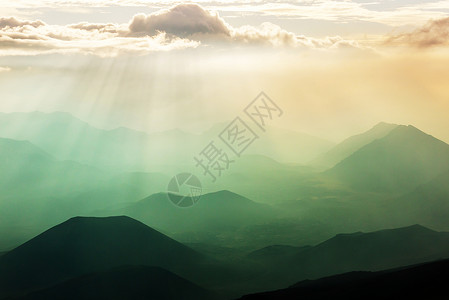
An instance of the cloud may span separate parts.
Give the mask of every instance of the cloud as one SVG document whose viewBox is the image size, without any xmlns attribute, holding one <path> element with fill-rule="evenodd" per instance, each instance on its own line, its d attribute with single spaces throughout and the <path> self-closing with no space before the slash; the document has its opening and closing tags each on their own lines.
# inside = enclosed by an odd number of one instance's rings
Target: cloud
<svg viewBox="0 0 449 300">
<path fill-rule="evenodd" d="M 46 25 L 45 24 L 45 23 L 39 20 L 33 21 L 21 20 L 14 17 L 0 17 L 0 29 L 7 28 L 15 28 L 19 27 L 30 26 L 35 28 Z"/>
<path fill-rule="evenodd" d="M 92 54 L 102 56 L 114 56 L 129 52 L 143 54 L 155 51 L 167 51 L 198 47 L 203 44 L 219 47 L 226 47 L 248 45 L 255 45 L 260 46 L 322 49 L 332 49 L 345 47 L 362 48 L 357 42 L 345 40 L 340 37 L 328 37 L 321 39 L 299 36 L 271 23 L 264 23 L 257 27 L 247 25 L 237 28 L 230 26 L 215 12 L 207 10 L 196 4 L 180 4 L 168 9 L 164 9 L 148 15 L 140 14 L 134 16 L 128 24 L 100 23 L 91 23 L 85 22 L 67 25 L 51 25 L 38 20 L 33 21 L 17 19 L 13 17 L 5 18 L 0 18 L 0 55 L 31 55 L 55 53 L 73 53 Z"/>
<path fill-rule="evenodd" d="M 416 24 L 422 24 L 430 19 L 441 18 L 448 15 L 449 0 L 403 1 L 382 0 L 378 1 L 356 0 L 285 0 L 271 1 L 259 0 L 255 1 L 227 0 L 195 0 L 198 4 L 239 16 L 243 14 L 257 16 L 263 15 L 278 18 L 317 20 L 322 20 L 339 23 L 352 23 L 361 26 L 360 21 L 393 26 L 402 26 Z M 57 12 L 65 12 L 96 13 L 100 7 L 110 11 L 117 12 L 116 7 L 147 7 L 154 9 L 179 4 L 180 1 L 174 0 L 153 1 L 141 0 L 112 1 L 108 0 L 72 0 L 68 1 L 62 0 L 14 0 L 0 0 L 1 12 L 13 12 L 22 16 L 26 14 L 37 14 L 42 10 Z"/>
<path fill-rule="evenodd" d="M 423 26 L 411 32 L 398 35 L 388 38 L 385 44 L 392 45 L 406 45 L 421 48 L 425 48 L 439 46 L 449 46 L 449 17 L 445 18 L 436 20 L 432 20 Z"/>
<path fill-rule="evenodd" d="M 206 10 L 196 4 L 179 4 L 167 10 L 163 10 L 149 15 L 139 14 L 133 17 L 129 25 L 129 33 L 132 35 L 153 35 L 161 31 L 181 37 L 185 37 L 197 35 L 220 35 L 229 36 L 231 31 L 229 25 L 215 13 Z"/>
<path fill-rule="evenodd" d="M 126 32 L 126 28 L 122 28 L 124 27 L 119 25 L 110 23 L 106 24 L 100 23 L 94 23 L 82 22 L 80 23 L 68 25 L 69 28 L 82 30 L 91 32 L 96 31 L 102 33 L 112 33 L 117 34 Z"/>
<path fill-rule="evenodd" d="M 100 56 L 116 56 L 125 53 L 132 53 L 143 54 L 155 51 L 167 51 L 198 47 L 200 43 L 197 41 L 193 41 L 177 37 L 168 36 L 164 33 L 159 33 L 151 37 L 128 37 L 124 36 L 128 31 L 127 25 L 109 24 L 81 23 L 64 26 L 58 25 L 50 25 L 40 21 L 28 21 L 10 17 L 10 18 L 0 18 L 0 55 L 31 55 L 61 53 L 71 53 L 92 54 Z"/>
<path fill-rule="evenodd" d="M 0 65 L 0 73 L 4 72 L 8 72 L 12 70 L 10 67 L 1 67 Z"/>
<path fill-rule="evenodd" d="M 265 45 L 277 47 L 287 46 L 288 47 L 337 48 L 342 45 L 349 47 L 361 47 L 356 42 L 350 41 L 345 41 L 340 37 L 328 37 L 322 40 L 300 36 L 283 29 L 279 26 L 268 22 L 266 22 L 257 27 L 247 25 L 237 28 L 231 26 L 215 12 L 207 10 L 197 4 L 180 4 L 168 9 L 159 11 L 148 15 L 141 14 L 135 15 L 129 24 L 129 30 L 128 35 L 133 36 L 151 36 L 160 32 L 164 32 L 170 35 L 196 40 L 211 44 L 218 43 L 257 45 Z"/>
</svg>

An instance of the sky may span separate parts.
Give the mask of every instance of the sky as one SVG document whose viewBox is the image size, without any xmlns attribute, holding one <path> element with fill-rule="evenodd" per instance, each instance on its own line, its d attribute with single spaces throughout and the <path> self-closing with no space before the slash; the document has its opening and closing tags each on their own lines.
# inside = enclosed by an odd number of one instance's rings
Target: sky
<svg viewBox="0 0 449 300">
<path fill-rule="evenodd" d="M 236 1 L 232 0 L 187 2 L 130 0 L 126 1 L 83 0 L 61 1 L 0 1 L 0 111 L 66 111 L 101 128 L 123 126 L 150 132 L 179 128 L 188 131 L 201 132 L 215 123 L 233 119 L 263 90 L 285 111 L 275 126 L 296 130 L 336 141 L 369 128 L 382 121 L 401 124 L 410 124 L 449 143 L 449 67 L 449 1 L 386 0 L 332 1 Z"/>
</svg>

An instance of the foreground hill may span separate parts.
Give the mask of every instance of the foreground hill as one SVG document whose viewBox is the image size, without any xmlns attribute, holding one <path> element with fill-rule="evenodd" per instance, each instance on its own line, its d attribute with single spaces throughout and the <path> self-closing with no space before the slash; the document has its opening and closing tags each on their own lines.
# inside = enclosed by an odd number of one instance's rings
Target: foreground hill
<svg viewBox="0 0 449 300">
<path fill-rule="evenodd" d="M 327 168 L 331 168 L 344 159 L 348 157 L 361 148 L 366 145 L 376 140 L 384 137 L 399 125 L 381 122 L 369 130 L 363 133 L 349 137 L 334 147 L 329 151 L 321 155 L 312 161 L 311 164 L 314 165 Z"/>
<path fill-rule="evenodd" d="M 79 276 L 83 274 L 105 270 L 115 267 L 130 265 L 158 266 L 177 273 L 187 275 L 201 264 L 205 259 L 202 255 L 189 248 L 137 221 L 127 217 L 91 218 L 77 217 L 69 220 L 48 230 L 15 249 L 0 257 L 0 295 L 13 294 L 53 285 L 64 280 Z"/>
<path fill-rule="evenodd" d="M 144 299 L 175 300 L 181 299 L 190 300 L 206 300 L 217 299 L 216 295 L 168 271 L 158 267 L 136 266 L 115 268 L 111 270 L 94 273 L 75 278 L 46 289 L 34 292 L 22 297 L 14 298 L 17 300 L 42 300 L 47 299 L 76 300 L 80 299 L 113 300 Z"/>
<path fill-rule="evenodd" d="M 286 289 L 244 296 L 241 300 L 264 299 L 312 299 L 316 300 L 323 299 L 367 299 L 371 300 L 384 299 L 447 299 L 447 287 L 449 284 L 449 260 L 443 260 L 405 268 L 374 272 L 353 272 L 320 279 L 312 281 L 308 280 L 300 282 Z"/>
<path fill-rule="evenodd" d="M 410 191 L 419 185 L 428 182 L 449 169 L 449 145 L 427 134 L 412 126 L 405 126 L 401 125 L 392 130 L 388 135 L 363 147 L 339 163 L 333 168 L 325 173 L 336 178 L 358 190 L 373 192 L 405 192 Z"/>
</svg>

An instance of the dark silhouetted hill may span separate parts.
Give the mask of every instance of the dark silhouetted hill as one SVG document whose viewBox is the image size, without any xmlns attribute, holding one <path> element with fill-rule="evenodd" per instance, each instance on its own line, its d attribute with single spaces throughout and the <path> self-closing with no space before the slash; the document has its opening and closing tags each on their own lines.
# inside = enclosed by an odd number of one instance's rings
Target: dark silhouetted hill
<svg viewBox="0 0 449 300">
<path fill-rule="evenodd" d="M 449 260 L 443 260 L 405 268 L 374 272 L 353 272 L 315 280 L 308 280 L 300 282 L 286 289 L 244 296 L 240 299 L 244 300 L 261 299 L 308 299 L 312 300 L 331 299 L 366 299 L 370 300 L 385 299 L 420 299 L 437 300 L 447 299 L 448 295 L 447 288 L 449 284 Z"/>
<path fill-rule="evenodd" d="M 191 300 L 206 300 L 219 299 L 216 295 L 211 292 L 168 271 L 158 267 L 135 266 L 115 268 L 111 270 L 85 275 L 72 279 L 49 288 L 31 293 L 25 296 L 16 298 L 18 300 L 42 300 L 46 299 L 75 300 L 89 299 L 102 300 L 154 299 L 163 300 L 176 300 L 180 299 Z"/>
<path fill-rule="evenodd" d="M 110 269 L 115 267 L 132 265 L 158 266 L 184 276 L 195 270 L 205 259 L 202 255 L 178 242 L 139 222 L 128 217 L 89 218 L 85 217 L 76 217 L 50 229 L 4 255 L 0 257 L 0 296 L 50 286 L 62 281 L 88 273 Z"/>
<path fill-rule="evenodd" d="M 294 248 L 278 247 L 259 250 L 249 254 L 250 258 L 265 266 L 265 273 L 261 275 L 259 279 L 265 286 L 274 289 L 305 279 L 315 279 L 336 274 L 354 271 L 375 271 L 426 262 L 449 257 L 449 232 L 437 232 L 418 225 L 408 227 L 364 233 L 360 232 L 349 234 L 339 234 L 332 238 L 313 247 Z"/>
</svg>

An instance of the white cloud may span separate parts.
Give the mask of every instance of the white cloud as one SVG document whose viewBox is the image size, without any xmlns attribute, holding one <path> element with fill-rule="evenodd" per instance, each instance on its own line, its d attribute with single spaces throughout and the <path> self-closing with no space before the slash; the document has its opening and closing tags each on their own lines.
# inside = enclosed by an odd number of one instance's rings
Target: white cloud
<svg viewBox="0 0 449 300">
<path fill-rule="evenodd" d="M 127 31 L 126 25 L 106 24 L 96 24 L 82 23 L 64 26 L 46 24 L 41 21 L 30 21 L 13 18 L 0 18 L 0 55 L 31 55 L 57 53 L 75 53 L 92 54 L 102 56 L 115 56 L 124 53 L 131 53 L 143 54 L 154 51 L 166 51 L 198 47 L 200 43 L 197 41 L 193 41 L 176 37 L 168 37 L 165 33 L 160 33 L 150 37 L 127 37 L 123 36 Z"/>
<path fill-rule="evenodd" d="M 39 20 L 34 21 L 22 20 L 18 19 L 14 17 L 4 17 L 0 18 L 0 27 L 1 29 L 6 28 L 15 28 L 27 26 L 31 26 L 36 28 L 45 25 L 45 23 Z"/>
<path fill-rule="evenodd" d="M 113 56 L 130 52 L 144 54 L 153 51 L 165 51 L 189 48 L 196 48 L 202 44 L 220 46 L 263 45 L 273 47 L 281 47 L 332 48 L 348 47 L 363 48 L 354 41 L 345 40 L 340 37 L 329 37 L 322 39 L 311 38 L 297 35 L 271 23 L 264 23 L 257 27 L 251 26 L 244 26 L 235 28 L 226 23 L 217 13 L 206 10 L 195 4 L 180 4 L 169 9 L 165 9 L 148 15 L 140 14 L 134 16 L 128 24 L 100 23 L 91 23 L 85 22 L 67 25 L 50 25 L 38 20 L 32 21 L 19 19 L 12 17 L 0 18 L 0 55 L 30 55 L 54 53 L 77 53 L 92 54 L 102 56 Z"/>
<path fill-rule="evenodd" d="M 383 24 L 391 26 L 400 26 L 418 24 L 422 24 L 431 19 L 442 18 L 449 15 L 449 0 L 427 0 L 420 3 L 411 3 L 406 1 L 379 0 L 375 1 L 343 0 L 281 0 L 277 1 L 257 0 L 196 0 L 195 2 L 210 9 L 229 12 L 273 16 L 279 18 L 290 18 L 344 22 L 363 21 Z M 56 9 L 54 10 L 81 8 L 88 10 L 103 7 L 149 7 L 157 9 L 179 4 L 179 1 L 171 0 L 156 1 L 140 0 L 73 0 L 69 1 L 61 0 L 56 1 L 44 0 L 17 0 L 13 1 L 7 0 L 0 0 L 0 12 L 16 11 L 18 13 L 30 13 L 30 11 L 39 12 L 40 9 Z"/>
<path fill-rule="evenodd" d="M 8 72 L 12 70 L 10 67 L 1 67 L 0 65 L 0 73 L 4 72 Z"/>
<path fill-rule="evenodd" d="M 193 40 L 197 40 L 212 44 L 214 43 L 245 44 L 267 45 L 277 47 L 285 46 L 294 47 L 308 47 L 315 48 L 336 47 L 344 42 L 341 37 L 329 37 L 322 40 L 318 39 L 309 38 L 302 36 L 297 37 L 294 33 L 287 31 L 272 23 L 266 22 L 257 27 L 247 25 L 237 28 L 231 26 L 215 12 L 211 12 L 196 4 L 180 4 L 166 10 L 162 10 L 152 14 L 147 15 L 141 14 L 134 16 L 129 25 L 129 35 L 134 36 L 150 36 L 160 32 L 164 32 L 168 34 Z M 358 44 L 352 41 L 346 41 L 347 46 L 359 47 Z"/>
<path fill-rule="evenodd" d="M 397 35 L 389 38 L 386 43 L 390 45 L 406 45 L 421 48 L 426 48 L 440 46 L 449 46 L 449 18 L 442 18 L 444 19 L 432 20 L 430 21 L 423 26 L 411 32 Z"/>
<path fill-rule="evenodd" d="M 161 31 L 181 37 L 186 37 L 194 35 L 220 35 L 229 36 L 230 32 L 230 27 L 218 14 L 204 9 L 200 6 L 196 4 L 179 4 L 167 10 L 162 10 L 149 15 L 139 14 L 133 18 L 129 25 L 130 34 L 135 35 L 153 35 Z"/>
</svg>

